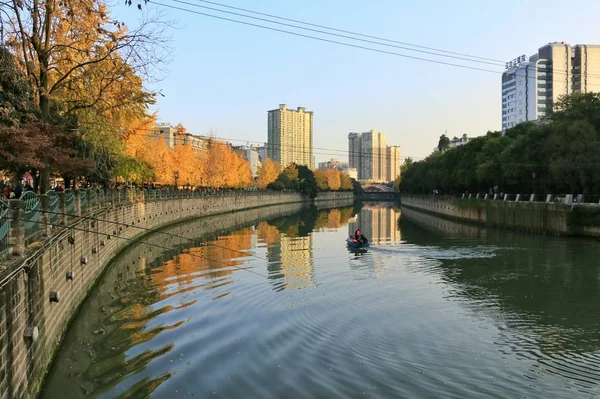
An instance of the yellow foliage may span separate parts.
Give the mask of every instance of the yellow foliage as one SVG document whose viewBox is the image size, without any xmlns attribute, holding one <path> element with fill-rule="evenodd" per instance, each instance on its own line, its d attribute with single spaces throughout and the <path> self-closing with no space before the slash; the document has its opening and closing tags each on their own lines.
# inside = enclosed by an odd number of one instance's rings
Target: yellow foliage
<svg viewBox="0 0 600 399">
<path fill-rule="evenodd" d="M 205 175 L 207 179 L 204 179 L 209 186 L 219 188 L 241 188 L 250 186 L 253 182 L 252 177 L 252 173 L 249 165 L 242 155 L 235 153 L 228 144 L 214 140 L 209 143 L 207 167 L 209 169 Z"/>
<path fill-rule="evenodd" d="M 151 275 L 154 286 L 165 287 L 172 283 L 173 276 L 178 276 L 177 282 L 183 286 L 187 286 L 197 280 L 198 276 L 209 279 L 231 275 L 237 269 L 231 268 L 244 263 L 240 258 L 242 254 L 251 248 L 251 231 L 249 227 L 235 232 L 229 235 L 220 237 L 216 240 L 208 242 L 198 247 L 192 247 L 185 252 L 166 262 Z"/>
<path fill-rule="evenodd" d="M 198 151 L 190 144 L 177 144 L 174 149 L 169 149 L 164 141 L 156 138 L 150 132 L 154 122 L 152 118 L 132 124 L 124 134 L 125 154 L 139 161 L 150 165 L 154 173 L 154 182 L 162 184 L 195 187 L 234 188 L 243 188 L 253 185 L 252 173 L 249 164 L 243 156 L 234 152 L 230 145 L 216 140 L 210 140 L 207 149 Z"/>
<path fill-rule="evenodd" d="M 265 158 L 267 159 L 263 162 L 258 174 L 258 189 L 265 189 L 267 186 L 269 184 L 276 180 L 280 172 L 280 165 L 269 158 Z"/>
<path fill-rule="evenodd" d="M 259 223 L 257 227 L 257 231 L 259 239 L 269 245 L 278 242 L 280 239 L 280 232 L 276 227 L 269 224 L 263 221 Z"/>
<path fill-rule="evenodd" d="M 328 185 L 330 190 L 335 191 L 339 190 L 341 186 L 340 173 L 338 170 L 333 169 L 329 169 L 325 171 L 325 173 L 327 180 Z"/>
</svg>

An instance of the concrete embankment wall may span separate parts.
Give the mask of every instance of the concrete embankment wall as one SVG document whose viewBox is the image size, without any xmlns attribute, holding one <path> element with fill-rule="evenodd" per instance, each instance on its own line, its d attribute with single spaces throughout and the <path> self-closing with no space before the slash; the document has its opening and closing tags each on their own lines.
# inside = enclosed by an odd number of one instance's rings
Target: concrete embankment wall
<svg viewBox="0 0 600 399">
<path fill-rule="evenodd" d="M 600 237 L 600 207 L 596 205 L 570 205 L 555 203 L 533 202 L 524 202 L 471 199 L 454 199 L 430 197 L 410 196 L 403 195 L 401 202 L 403 207 L 411 208 L 451 218 L 497 228 L 502 228 L 543 234 Z"/>
<path fill-rule="evenodd" d="M 83 218 L 71 218 L 66 227 L 55 231 L 36 247 L 27 249 L 22 257 L 14 260 L 0 272 L 0 399 L 17 398 L 33 398 L 38 395 L 45 376 L 70 320 L 110 261 L 128 245 L 148 233 L 147 229 L 155 229 L 190 219 L 229 212 L 280 204 L 307 203 L 307 198 L 295 193 L 260 193 L 232 193 L 228 195 L 210 196 L 117 204 L 94 211 Z M 335 206 L 351 203 L 352 193 L 322 193 L 314 203 Z M 165 246 L 171 245 L 171 241 L 163 240 Z"/>
</svg>

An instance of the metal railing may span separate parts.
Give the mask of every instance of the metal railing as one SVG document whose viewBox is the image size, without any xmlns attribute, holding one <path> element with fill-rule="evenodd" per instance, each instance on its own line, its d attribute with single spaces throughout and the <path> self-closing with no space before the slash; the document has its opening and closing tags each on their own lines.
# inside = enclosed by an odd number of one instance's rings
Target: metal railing
<svg viewBox="0 0 600 399">
<path fill-rule="evenodd" d="M 559 203 L 571 205 L 575 204 L 596 205 L 600 205 L 600 195 L 576 194 L 556 194 L 552 193 L 534 194 L 526 194 L 498 193 L 494 194 L 478 193 L 470 193 L 450 195 L 444 194 L 440 194 L 414 195 L 405 193 L 404 196 L 425 198 L 441 200 L 465 199 L 474 200 L 500 201 L 515 202 Z"/>
<path fill-rule="evenodd" d="M 48 214 L 48 223 L 54 225 L 58 224 L 59 218 L 60 203 L 60 199 L 57 193 L 53 190 L 46 191 L 46 195 L 48 198 L 48 208 L 46 211 Z"/>
<path fill-rule="evenodd" d="M 74 216 L 75 214 L 75 196 L 74 192 L 70 189 L 66 189 L 65 191 L 64 189 L 64 206 L 65 212 L 67 215 Z"/>
<path fill-rule="evenodd" d="M 9 208 L 8 203 L 4 201 L 0 201 L 0 253 L 7 251 L 9 247 L 9 239 L 10 221 L 8 218 Z"/>
<path fill-rule="evenodd" d="M 22 195 L 20 199 L 23 203 L 24 215 L 24 232 L 26 241 L 32 238 L 35 234 L 39 232 L 39 223 L 41 206 L 39 197 L 32 191 L 28 191 Z"/>
<path fill-rule="evenodd" d="M 97 190 L 95 189 L 90 189 L 88 202 L 90 207 L 95 207 L 97 204 L 97 196 L 98 198 Z"/>
<path fill-rule="evenodd" d="M 195 198 L 234 195 L 250 196 L 263 195 L 279 195 L 288 191 L 252 190 L 223 190 L 213 189 L 191 190 L 174 190 L 169 188 L 153 189 L 124 188 L 119 190 L 107 189 L 67 189 L 61 194 L 51 190 L 46 192 L 47 201 L 42 202 L 40 197 L 31 191 L 25 192 L 19 200 L 10 200 L 0 201 L 0 259 L 10 253 L 11 242 L 10 236 L 12 207 L 23 210 L 22 222 L 23 222 L 23 237 L 25 244 L 33 242 L 46 232 L 48 227 L 57 227 L 65 224 L 65 217 L 77 216 L 76 200 L 78 200 L 82 214 L 90 212 L 94 209 L 110 206 L 120 203 L 157 201 L 184 198 Z M 19 201 L 13 205 L 12 201 Z M 64 209 L 60 206 L 64 204 Z"/>
<path fill-rule="evenodd" d="M 80 203 L 80 209 L 83 214 L 83 210 L 87 209 L 88 203 L 87 193 L 88 193 L 87 189 L 80 188 L 78 191 Z"/>
<path fill-rule="evenodd" d="M 101 189 L 97 189 L 98 204 L 103 207 L 106 203 L 106 198 L 105 191 Z"/>
</svg>

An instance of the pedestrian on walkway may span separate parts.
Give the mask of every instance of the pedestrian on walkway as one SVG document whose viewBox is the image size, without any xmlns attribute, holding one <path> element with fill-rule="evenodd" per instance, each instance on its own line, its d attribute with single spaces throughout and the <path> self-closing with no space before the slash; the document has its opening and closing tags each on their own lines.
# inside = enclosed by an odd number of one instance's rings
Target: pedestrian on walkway
<svg viewBox="0 0 600 399">
<path fill-rule="evenodd" d="M 7 183 L 4 188 L 3 190 L 3 194 L 6 199 L 10 199 L 10 196 L 12 192 L 12 190 L 10 186 L 11 185 Z"/>
<path fill-rule="evenodd" d="M 20 182 L 18 182 L 13 191 L 14 193 L 14 197 L 15 199 L 19 199 L 21 196 L 23 192 L 23 188 Z"/>
</svg>

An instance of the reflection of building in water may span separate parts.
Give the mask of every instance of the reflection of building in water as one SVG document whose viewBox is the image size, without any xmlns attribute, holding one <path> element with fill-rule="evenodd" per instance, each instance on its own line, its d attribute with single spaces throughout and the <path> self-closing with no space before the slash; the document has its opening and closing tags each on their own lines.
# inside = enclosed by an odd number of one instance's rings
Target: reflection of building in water
<svg viewBox="0 0 600 399">
<path fill-rule="evenodd" d="M 284 289 L 296 289 L 303 288 L 313 285 L 314 273 L 312 247 L 312 236 L 290 236 L 279 232 L 275 235 L 273 230 L 277 231 L 273 226 L 269 226 L 266 222 L 258 225 L 258 233 L 261 239 L 268 243 L 267 251 L 269 278 L 278 281 L 274 284 L 279 288 Z"/>
<path fill-rule="evenodd" d="M 312 236 L 300 237 L 291 237 L 282 235 L 280 244 L 281 246 L 281 271 L 285 282 L 286 288 L 291 289 L 304 288 L 312 285 L 312 281 L 314 276 L 314 271 L 312 259 Z"/>
<path fill-rule="evenodd" d="M 373 244 L 382 244 L 388 242 L 398 242 L 401 238 L 401 234 L 397 224 L 398 219 L 400 216 L 400 210 L 396 208 L 391 204 L 387 203 L 379 204 L 366 204 L 358 214 L 355 221 L 349 222 L 349 235 L 353 234 L 359 227 L 361 231 Z"/>
</svg>

